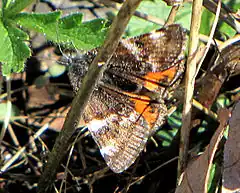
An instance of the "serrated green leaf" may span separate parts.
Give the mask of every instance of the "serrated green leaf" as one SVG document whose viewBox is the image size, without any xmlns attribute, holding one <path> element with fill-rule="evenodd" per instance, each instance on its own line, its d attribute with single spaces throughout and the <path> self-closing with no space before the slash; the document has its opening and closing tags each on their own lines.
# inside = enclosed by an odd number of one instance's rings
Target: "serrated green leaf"
<svg viewBox="0 0 240 193">
<path fill-rule="evenodd" d="M 60 15 L 59 11 L 54 13 L 44 14 L 20 14 L 16 17 L 15 21 L 20 25 L 26 28 L 31 29 L 44 34 L 46 38 L 57 43 L 63 44 L 72 47 L 79 49 L 85 50 L 89 50 L 97 47 L 102 45 L 106 35 L 107 29 L 105 26 L 106 21 L 102 19 L 96 19 L 88 22 L 82 23 L 82 14 L 76 13 L 59 19 Z"/>
<path fill-rule="evenodd" d="M 15 16 L 14 20 L 17 24 L 26 28 L 29 29 L 42 33 L 46 33 L 44 32 L 48 31 L 48 26 L 56 26 L 56 24 L 60 18 L 61 14 L 60 10 L 55 12 L 45 13 L 42 14 L 38 13 L 21 13 Z"/>
<path fill-rule="evenodd" d="M 24 63 L 26 60 L 31 54 L 29 47 L 26 45 L 25 41 L 28 40 L 28 35 L 24 32 L 17 28 L 16 28 L 9 26 L 5 26 L 1 21 L 0 23 L 0 34 L 2 38 L 0 40 L 0 61 L 2 64 L 2 71 L 3 75 L 9 75 L 12 71 L 15 72 L 19 72 L 23 70 L 24 68 Z"/>
<path fill-rule="evenodd" d="M 5 64 L 9 61 L 8 60 L 9 55 L 8 57 L 9 54 L 11 58 L 11 41 L 8 35 L 8 31 L 7 30 L 3 24 L 1 20 L 0 21 L 0 38 L 1 36 L 0 41 L 0 62 L 4 64 L 2 65 L 5 65 L 5 71 L 10 71 L 10 66 L 8 69 L 8 65 Z"/>
<path fill-rule="evenodd" d="M 12 62 L 12 68 L 14 72 L 19 72 L 23 70 L 24 68 L 24 63 L 26 60 L 26 59 L 30 57 L 31 53 L 31 51 L 27 44 L 24 42 L 29 39 L 28 35 L 20 29 L 12 27 L 9 27 L 8 30 L 9 35 L 12 43 L 13 55 L 12 60 L 9 61 Z"/>
<path fill-rule="evenodd" d="M 49 31 L 45 33 L 48 39 L 58 43 L 68 45 L 68 46 L 83 50 L 89 50 L 98 47 L 102 45 L 106 35 L 107 29 L 105 26 L 105 20 L 101 19 L 96 19 L 71 27 L 73 28 L 66 28 L 65 24 L 60 21 L 60 25 L 54 26 L 49 26 Z"/>
<path fill-rule="evenodd" d="M 5 0 L 3 4 L 4 5 L 3 9 L 4 13 L 4 17 L 10 17 L 14 16 L 20 12 L 34 1 L 32 0 L 9 0 L 7 1 Z"/>
</svg>

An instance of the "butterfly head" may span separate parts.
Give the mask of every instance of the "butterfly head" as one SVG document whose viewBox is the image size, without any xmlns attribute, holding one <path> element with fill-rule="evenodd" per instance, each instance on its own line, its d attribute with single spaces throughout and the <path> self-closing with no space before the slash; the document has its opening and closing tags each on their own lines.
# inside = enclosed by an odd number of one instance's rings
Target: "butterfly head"
<svg viewBox="0 0 240 193">
<path fill-rule="evenodd" d="M 69 69 L 68 74 L 71 85 L 75 92 L 79 91 L 78 90 L 81 86 L 83 78 L 87 72 L 89 67 L 89 66 L 96 55 L 97 51 L 93 50 L 92 51 L 87 53 L 87 54 L 78 55 L 78 56 L 71 59 L 71 64 L 69 65 Z"/>
</svg>

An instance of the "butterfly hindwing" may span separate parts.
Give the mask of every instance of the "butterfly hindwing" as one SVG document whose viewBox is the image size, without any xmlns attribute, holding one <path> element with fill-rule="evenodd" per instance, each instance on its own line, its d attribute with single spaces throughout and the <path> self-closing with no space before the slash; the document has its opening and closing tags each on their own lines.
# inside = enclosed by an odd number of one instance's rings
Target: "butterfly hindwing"
<svg viewBox="0 0 240 193">
<path fill-rule="evenodd" d="M 167 111 L 165 104 L 153 104 L 149 105 L 150 101 L 134 98 L 134 99 L 129 96 L 122 94 L 116 98 L 117 93 L 113 90 L 109 90 L 108 88 L 104 88 L 99 87 L 98 90 L 93 93 L 91 101 L 87 107 L 84 116 L 85 120 L 89 123 L 87 125 L 91 134 L 98 145 L 101 153 L 107 164 L 114 172 L 118 173 L 123 171 L 129 167 L 136 159 L 145 146 L 147 140 L 152 132 L 154 127 L 162 124 Z M 105 102 L 98 100 L 103 98 Z M 89 113 L 92 118 L 90 119 Z M 145 112 L 142 115 L 141 112 Z"/>
</svg>

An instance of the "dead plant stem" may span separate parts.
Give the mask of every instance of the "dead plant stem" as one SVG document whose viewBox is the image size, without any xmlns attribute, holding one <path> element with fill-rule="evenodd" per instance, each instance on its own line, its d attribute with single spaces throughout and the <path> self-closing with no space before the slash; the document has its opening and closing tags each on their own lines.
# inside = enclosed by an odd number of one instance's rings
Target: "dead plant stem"
<svg viewBox="0 0 240 193">
<path fill-rule="evenodd" d="M 187 61 L 186 73 L 185 80 L 185 92 L 182 122 L 181 132 L 180 143 L 179 157 L 178 166 L 178 181 L 180 178 L 180 176 L 186 167 L 187 163 L 188 152 L 189 142 L 189 134 L 191 126 L 191 117 L 192 105 L 194 86 L 195 81 L 194 78 L 195 73 L 196 69 L 196 58 L 198 49 L 199 39 L 199 30 L 201 21 L 202 5 L 202 0 L 194 0 L 193 3 L 192 9 L 191 26 L 190 32 L 189 49 L 189 55 Z"/>
</svg>

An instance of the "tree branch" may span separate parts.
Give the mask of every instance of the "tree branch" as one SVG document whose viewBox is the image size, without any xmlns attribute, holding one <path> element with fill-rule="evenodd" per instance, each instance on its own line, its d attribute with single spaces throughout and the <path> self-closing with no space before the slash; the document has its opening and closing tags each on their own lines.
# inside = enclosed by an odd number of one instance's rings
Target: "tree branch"
<svg viewBox="0 0 240 193">
<path fill-rule="evenodd" d="M 107 37 L 102 47 L 93 61 L 83 81 L 81 89 L 78 92 L 72 103 L 71 108 L 67 116 L 64 124 L 63 129 L 56 140 L 55 144 L 49 156 L 48 163 L 45 169 L 43 174 L 40 179 L 38 187 L 39 187 L 38 193 L 48 192 L 47 191 L 55 178 L 55 175 L 58 168 L 62 159 L 67 151 L 69 146 L 69 140 L 74 132 L 77 126 L 81 116 L 88 101 L 98 81 L 102 76 L 103 73 L 107 66 L 107 64 L 118 45 L 120 39 L 132 15 L 141 1 L 142 0 L 126 0 L 117 15 L 112 24 Z"/>
</svg>

